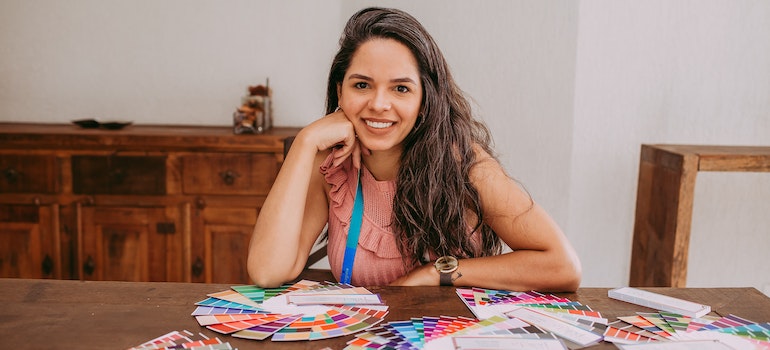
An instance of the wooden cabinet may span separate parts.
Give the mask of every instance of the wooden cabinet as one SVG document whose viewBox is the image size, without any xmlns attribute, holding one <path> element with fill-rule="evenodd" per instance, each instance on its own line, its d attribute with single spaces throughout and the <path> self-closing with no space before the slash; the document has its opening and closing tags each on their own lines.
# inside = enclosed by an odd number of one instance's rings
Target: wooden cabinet
<svg viewBox="0 0 770 350">
<path fill-rule="evenodd" d="M 73 125 L 0 123 L 0 277 L 47 278 L 135 281 L 182 281 L 228 283 L 250 283 L 245 269 L 248 245 L 256 217 L 283 161 L 284 139 L 296 134 L 297 128 L 275 128 L 261 135 L 233 135 L 230 127 L 152 126 L 131 126 L 122 130 L 83 129 Z"/>
</svg>

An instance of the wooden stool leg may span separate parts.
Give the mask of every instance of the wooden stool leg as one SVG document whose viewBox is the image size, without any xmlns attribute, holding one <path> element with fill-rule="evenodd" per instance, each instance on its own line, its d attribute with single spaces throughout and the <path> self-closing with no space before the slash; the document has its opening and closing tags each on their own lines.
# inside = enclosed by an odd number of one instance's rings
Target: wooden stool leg
<svg viewBox="0 0 770 350">
<path fill-rule="evenodd" d="M 685 287 L 686 281 L 689 239 L 692 214 L 693 194 L 698 166 L 698 155 L 694 153 L 673 153 L 646 145 L 642 145 L 640 161 L 635 224 L 631 259 L 630 286 L 650 286 Z"/>
</svg>

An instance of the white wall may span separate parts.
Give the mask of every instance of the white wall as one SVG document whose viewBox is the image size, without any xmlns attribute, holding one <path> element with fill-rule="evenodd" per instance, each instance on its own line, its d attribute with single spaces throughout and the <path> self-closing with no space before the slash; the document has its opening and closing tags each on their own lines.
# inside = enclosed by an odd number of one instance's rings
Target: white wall
<svg viewBox="0 0 770 350">
<path fill-rule="evenodd" d="M 606 1 L 581 1 L 579 19 L 571 179 L 569 195 L 569 222 L 567 226 L 587 268 L 587 282 L 591 285 L 611 285 L 627 281 L 638 172 L 639 147 L 640 143 L 668 143 L 770 145 L 770 3 L 765 1 Z M 699 173 L 696 186 L 687 286 L 754 286 L 770 295 L 770 267 L 766 262 L 770 241 L 770 174 Z"/>
<path fill-rule="evenodd" d="M 0 2 L 0 121 L 65 122 L 80 118 L 122 119 L 144 124 L 185 124 L 230 125 L 231 115 L 247 85 L 261 83 L 268 76 L 274 90 L 276 125 L 301 126 L 321 116 L 327 72 L 343 23 L 355 10 L 373 4 L 403 8 L 423 22 L 441 46 L 461 87 L 473 98 L 476 110 L 492 129 L 501 158 L 511 174 L 521 180 L 564 229 L 576 247 L 584 263 L 584 286 L 615 286 L 627 284 L 640 143 L 770 144 L 770 3 L 763 1 L 516 1 L 336 1 L 190 1 L 6 0 Z M 770 177 L 766 174 L 698 174 L 688 286 L 755 286 L 770 294 L 770 267 L 762 261 L 770 242 Z"/>
<path fill-rule="evenodd" d="M 313 0 L 273 1 L 231 0 L 226 1 L 180 0 L 158 1 L 149 0 L 127 1 L 78 0 L 72 1 L 38 0 L 2 0 L 0 8 L 0 120 L 22 120 L 46 122 L 63 122 L 83 118 L 131 120 L 138 124 L 181 124 L 232 125 L 232 114 L 249 85 L 264 83 L 268 77 L 274 91 L 277 122 L 282 125 L 301 125 L 324 112 L 325 80 L 339 34 L 340 20 L 339 3 Z"/>
</svg>

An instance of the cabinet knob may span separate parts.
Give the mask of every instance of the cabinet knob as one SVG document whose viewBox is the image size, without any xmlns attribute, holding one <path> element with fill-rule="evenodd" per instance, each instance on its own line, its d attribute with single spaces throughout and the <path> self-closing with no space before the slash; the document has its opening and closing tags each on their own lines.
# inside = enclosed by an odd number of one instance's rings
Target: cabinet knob
<svg viewBox="0 0 770 350">
<path fill-rule="evenodd" d="M 241 176 L 238 173 L 228 169 L 224 172 L 222 172 L 219 174 L 225 184 L 229 185 L 233 185 L 236 179 L 237 178 Z"/>
<path fill-rule="evenodd" d="M 54 264 L 53 260 L 48 253 L 46 255 L 42 262 L 42 272 L 44 276 L 49 276 L 53 272 Z"/>
<path fill-rule="evenodd" d="M 204 264 L 201 258 L 199 257 L 198 256 L 192 266 L 192 271 L 191 271 L 194 277 L 200 277 L 203 272 L 204 268 Z"/>
<path fill-rule="evenodd" d="M 7 183 L 11 184 L 15 184 L 18 180 L 20 176 L 20 173 L 15 169 L 11 167 L 7 167 L 3 172 L 3 175 L 7 182 Z"/>
<path fill-rule="evenodd" d="M 83 271 L 86 275 L 91 276 L 95 270 L 95 263 L 92 257 L 92 256 L 89 255 L 83 265 Z"/>
<path fill-rule="evenodd" d="M 113 170 L 112 170 L 109 175 L 110 179 L 110 183 L 113 185 L 119 185 L 123 183 L 126 177 L 126 172 L 122 169 L 118 168 Z"/>
</svg>

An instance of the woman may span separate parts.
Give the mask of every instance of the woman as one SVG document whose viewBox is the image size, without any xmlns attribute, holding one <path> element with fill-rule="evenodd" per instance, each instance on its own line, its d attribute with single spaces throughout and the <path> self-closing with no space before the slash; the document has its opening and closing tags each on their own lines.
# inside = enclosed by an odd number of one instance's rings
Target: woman
<svg viewBox="0 0 770 350">
<path fill-rule="evenodd" d="M 299 131 L 258 217 L 251 242 L 248 261 L 248 273 L 258 286 L 273 287 L 298 277 L 314 243 L 328 223 L 328 256 L 335 278 L 358 285 L 451 285 L 513 290 L 574 291 L 580 283 L 580 264 L 572 247 L 554 221 L 505 172 L 491 151 L 489 130 L 472 116 L 471 108 L 449 72 L 449 68 L 435 42 L 416 19 L 399 10 L 368 7 L 352 16 L 346 25 L 329 76 L 325 116 Z M 513 250 L 501 255 L 503 242 Z M 358 195 L 364 207 L 354 204 Z"/>
</svg>

